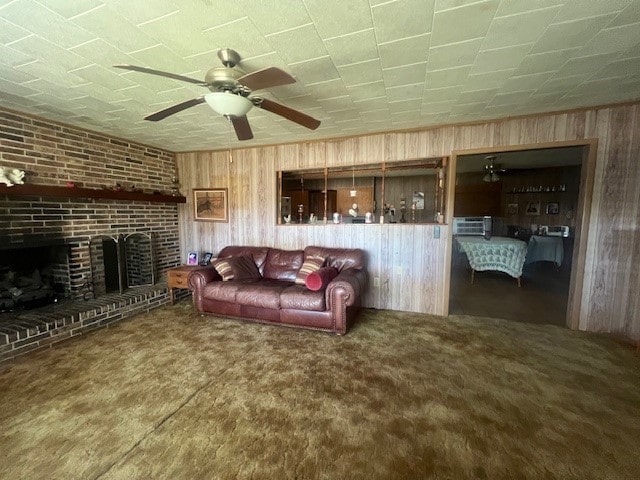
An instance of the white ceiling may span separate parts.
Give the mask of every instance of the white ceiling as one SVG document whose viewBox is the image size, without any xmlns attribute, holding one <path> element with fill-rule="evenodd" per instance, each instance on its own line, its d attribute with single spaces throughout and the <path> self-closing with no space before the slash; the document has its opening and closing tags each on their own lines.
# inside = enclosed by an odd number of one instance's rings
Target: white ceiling
<svg viewBox="0 0 640 480">
<path fill-rule="evenodd" d="M 640 99 L 640 0 L 393 0 L 147 0 L 0 0 L 0 97 L 2 106 L 175 151 L 214 149 L 309 140 L 461 122 L 619 102 Z M 113 64 L 133 64 L 202 79 L 209 68 L 220 65 L 215 51 L 222 47 L 235 48 L 243 58 L 240 66 L 247 72 L 274 65 L 292 74 L 298 83 L 271 89 L 265 96 L 323 121 L 315 132 L 255 107 L 248 114 L 255 139 L 239 143 L 227 123 L 204 103 L 158 122 L 143 121 L 145 115 L 206 93 L 203 87 L 155 76 L 115 69 Z"/>
</svg>

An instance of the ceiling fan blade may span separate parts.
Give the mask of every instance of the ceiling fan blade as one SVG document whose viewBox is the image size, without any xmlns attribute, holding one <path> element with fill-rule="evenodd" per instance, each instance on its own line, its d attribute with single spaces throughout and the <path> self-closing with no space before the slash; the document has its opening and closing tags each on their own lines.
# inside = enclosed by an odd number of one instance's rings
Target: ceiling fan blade
<svg viewBox="0 0 640 480">
<path fill-rule="evenodd" d="M 253 138 L 253 134 L 246 115 L 245 116 L 237 117 L 234 116 L 230 117 L 236 133 L 238 140 L 248 140 Z"/>
<path fill-rule="evenodd" d="M 252 90 L 264 89 L 283 85 L 295 83 L 296 81 L 293 77 L 286 72 L 276 67 L 269 67 L 245 75 L 239 78 L 238 82 Z"/>
<path fill-rule="evenodd" d="M 163 119 L 169 116 L 184 110 L 191 107 L 205 102 L 204 97 L 199 97 L 180 103 L 146 116 L 144 119 L 150 121 L 158 121 Z"/>
<path fill-rule="evenodd" d="M 263 109 L 281 116 L 287 119 L 312 130 L 317 129 L 321 122 L 318 120 L 303 113 L 267 99 L 263 99 L 259 106 Z"/>
<path fill-rule="evenodd" d="M 177 80 L 191 83 L 203 86 L 207 86 L 207 84 L 203 81 L 180 75 L 162 71 L 151 69 L 144 67 L 129 65 L 119 64 L 121 65 L 114 65 L 115 68 L 117 68 L 151 74 L 169 78 Z"/>
</svg>

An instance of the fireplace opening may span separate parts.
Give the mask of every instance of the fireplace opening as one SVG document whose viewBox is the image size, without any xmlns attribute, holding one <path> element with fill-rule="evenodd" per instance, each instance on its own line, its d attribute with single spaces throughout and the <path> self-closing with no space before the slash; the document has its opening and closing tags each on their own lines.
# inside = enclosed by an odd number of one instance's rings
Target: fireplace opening
<svg viewBox="0 0 640 480">
<path fill-rule="evenodd" d="M 151 234 L 134 233 L 126 235 L 109 236 L 103 235 L 94 237 L 89 241 L 90 251 L 93 291 L 95 296 L 115 292 L 123 293 L 126 289 L 138 286 L 151 285 L 155 284 L 155 261 L 153 245 L 153 238 Z"/>
<path fill-rule="evenodd" d="M 69 246 L 63 243 L 45 245 L 11 247 L 0 250 L 0 312 L 35 308 L 54 303 L 67 296 L 70 282 L 69 265 Z"/>
</svg>

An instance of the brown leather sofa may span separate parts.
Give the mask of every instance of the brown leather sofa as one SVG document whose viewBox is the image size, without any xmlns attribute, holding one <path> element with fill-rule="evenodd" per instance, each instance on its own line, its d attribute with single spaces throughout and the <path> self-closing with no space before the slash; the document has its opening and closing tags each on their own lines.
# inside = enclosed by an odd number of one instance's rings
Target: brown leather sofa
<svg viewBox="0 0 640 480">
<path fill-rule="evenodd" d="M 280 324 L 330 332 L 341 335 L 345 333 L 358 312 L 367 282 L 365 255 L 361 249 L 341 249 L 309 246 L 302 250 L 289 251 L 266 247 L 238 246 L 227 246 L 218 255 L 218 259 L 248 256 L 253 260 L 260 274 L 258 278 L 224 281 L 213 266 L 194 270 L 189 277 L 189 285 L 192 291 L 195 307 L 201 313 L 240 317 L 258 322 Z M 319 290 L 315 291 L 295 283 L 296 276 L 305 259 L 311 257 L 325 258 L 324 267 L 337 269 L 337 275 Z"/>
</svg>

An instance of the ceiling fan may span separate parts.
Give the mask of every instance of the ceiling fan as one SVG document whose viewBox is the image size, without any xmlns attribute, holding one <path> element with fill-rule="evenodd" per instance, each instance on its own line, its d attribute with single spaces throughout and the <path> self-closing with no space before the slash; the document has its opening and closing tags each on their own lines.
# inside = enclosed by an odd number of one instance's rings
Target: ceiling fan
<svg viewBox="0 0 640 480">
<path fill-rule="evenodd" d="M 501 179 L 498 173 L 503 173 L 507 171 L 502 168 L 500 164 L 496 164 L 493 162 L 497 159 L 497 155 L 489 155 L 485 157 L 485 161 L 489 163 L 484 164 L 484 170 L 485 174 L 483 178 L 483 182 L 497 182 Z"/>
<path fill-rule="evenodd" d="M 314 130 L 320 125 L 320 121 L 301 112 L 265 98 L 252 95 L 253 91 L 295 83 L 295 78 L 277 67 L 269 67 L 250 73 L 245 73 L 237 66 L 241 59 L 240 55 L 232 49 L 219 49 L 217 54 L 223 65 L 208 70 L 203 81 L 181 75 L 133 65 L 113 65 L 117 68 L 161 76 L 198 85 L 208 88 L 210 92 L 199 97 L 182 102 L 146 116 L 145 120 L 158 121 L 189 108 L 206 102 L 213 110 L 229 119 L 235 130 L 238 140 L 248 140 L 254 137 L 246 115 L 251 108 L 256 107 L 269 111 L 307 128 Z"/>
</svg>

